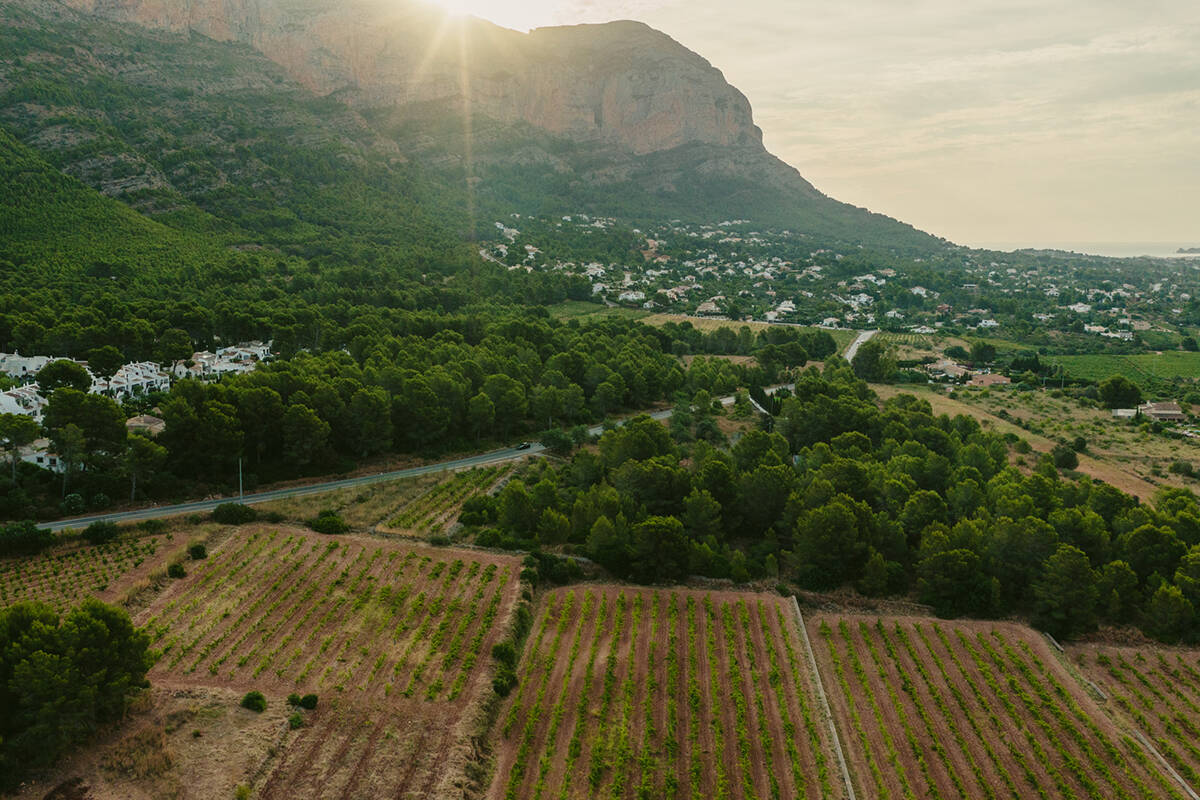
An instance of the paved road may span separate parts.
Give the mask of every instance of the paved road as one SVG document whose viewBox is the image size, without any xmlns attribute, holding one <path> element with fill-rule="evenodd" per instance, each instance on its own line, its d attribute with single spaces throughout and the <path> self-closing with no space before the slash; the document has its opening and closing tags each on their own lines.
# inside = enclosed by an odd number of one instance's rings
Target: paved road
<svg viewBox="0 0 1200 800">
<path fill-rule="evenodd" d="M 878 333 L 878 330 L 867 330 L 859 333 L 856 338 L 847 349 L 843 357 L 846 362 L 851 362 L 857 353 L 860 346 L 868 341 Z"/>
<path fill-rule="evenodd" d="M 247 494 L 240 500 L 236 497 L 223 497 L 174 505 L 149 507 L 132 511 L 88 516 L 46 523 L 40 526 L 52 531 L 84 528 L 97 520 L 125 523 L 197 513 L 209 512 L 224 503 L 241 502 L 249 505 L 321 493 L 339 489 L 365 486 L 376 483 L 507 462 L 544 452 L 546 447 L 534 441 L 526 449 L 507 448 L 463 458 L 417 467 L 297 487 L 279 489 Z M 658 420 L 669 419 L 673 412 L 668 409 L 648 414 L 652 418 Z M 591 435 L 600 435 L 604 430 L 602 426 L 594 426 L 588 429 Z M 724 405 L 732 405 L 736 398 L 729 396 L 720 399 Z M 771 387 L 766 391 L 773 392 L 780 387 Z"/>
<path fill-rule="evenodd" d="M 507 448 L 477 455 L 418 467 L 298 487 L 286 488 L 248 494 L 240 501 L 235 497 L 223 497 L 175 505 L 150 507 L 127 512 L 94 515 L 46 523 L 40 526 L 52 531 L 83 528 L 98 520 L 122 523 L 212 511 L 219 505 L 230 502 L 242 502 L 248 505 L 348 488 L 448 471 L 452 471 L 513 461 L 525 456 L 543 453 L 546 447 L 534 441 L 527 449 Z M 670 409 L 649 414 L 654 420 L 668 419 L 672 413 Z M 588 430 L 592 436 L 603 433 L 603 426 L 594 426 Z M 733 396 L 721 399 L 725 405 L 731 405 L 734 401 Z"/>
</svg>

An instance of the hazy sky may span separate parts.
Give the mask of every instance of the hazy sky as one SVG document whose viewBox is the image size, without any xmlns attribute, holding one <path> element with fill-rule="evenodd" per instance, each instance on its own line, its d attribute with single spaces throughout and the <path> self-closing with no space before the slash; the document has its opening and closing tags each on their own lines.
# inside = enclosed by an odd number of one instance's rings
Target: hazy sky
<svg viewBox="0 0 1200 800">
<path fill-rule="evenodd" d="M 768 147 L 831 196 L 890 215 L 964 244 L 1165 241 L 1200 245 L 1200 0 L 740 0 L 736 3 L 701 0 L 441 0 L 511 27 L 630 18 L 645 21 L 707 58 L 749 97 Z"/>
</svg>

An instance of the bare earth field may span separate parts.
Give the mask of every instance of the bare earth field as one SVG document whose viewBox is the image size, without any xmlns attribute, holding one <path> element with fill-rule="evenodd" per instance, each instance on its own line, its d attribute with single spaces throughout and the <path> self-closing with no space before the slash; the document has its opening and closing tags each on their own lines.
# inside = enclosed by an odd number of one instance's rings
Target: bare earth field
<svg viewBox="0 0 1200 800">
<path fill-rule="evenodd" d="M 920 618 L 817 615 L 806 620 L 817 659 L 860 797 L 985 798 L 1120 798 L 1183 797 L 1180 787 L 1160 770 L 1149 754 L 1105 715 L 1051 652 L 1047 643 L 1028 628 L 1005 623 L 951 622 Z"/>
<path fill-rule="evenodd" d="M 235 786 L 270 766 L 270 750 L 282 743 L 288 732 L 287 709 L 283 703 L 272 704 L 261 715 L 238 707 L 241 695 L 230 690 L 208 689 L 169 690 L 155 687 L 125 722 L 100 734 L 98 745 L 86 748 L 59 764 L 49 775 L 26 785 L 17 797 L 30 800 L 52 797 L 56 800 L 163 800 L 167 798 L 234 798 Z"/>
<path fill-rule="evenodd" d="M 1080 644 L 1067 647 L 1071 661 L 1107 698 L 1104 707 L 1118 719 L 1143 734 L 1166 760 L 1193 788 L 1200 787 L 1200 651 L 1159 646 L 1137 647 L 1116 647 L 1093 644 Z"/>
<path fill-rule="evenodd" d="M 550 593 L 540 603 L 520 670 L 521 681 L 497 721 L 498 765 L 488 798 L 645 797 L 649 798 L 842 797 L 844 792 L 825 720 L 821 715 L 793 604 L 775 595 L 579 586 Z"/>
</svg>

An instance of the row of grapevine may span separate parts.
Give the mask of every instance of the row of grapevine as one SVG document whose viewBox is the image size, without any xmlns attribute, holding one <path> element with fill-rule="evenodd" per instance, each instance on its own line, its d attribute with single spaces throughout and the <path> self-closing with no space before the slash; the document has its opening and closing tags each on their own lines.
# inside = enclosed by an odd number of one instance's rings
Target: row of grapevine
<svg viewBox="0 0 1200 800">
<path fill-rule="evenodd" d="M 1101 686 L 1116 708 L 1144 733 L 1175 771 L 1194 787 L 1200 786 L 1200 667 L 1178 651 L 1136 650 L 1105 648 L 1096 652 L 1080 654 L 1078 662 L 1088 676 Z"/>
<path fill-rule="evenodd" d="M 96 546 L 74 547 L 31 557 L 0 559 L 0 607 L 27 600 L 38 600 L 61 610 L 76 604 L 85 597 L 103 593 L 124 576 L 155 556 L 165 540 L 161 535 L 141 538 L 124 538 Z"/>
<path fill-rule="evenodd" d="M 619 798 L 779 798 L 836 796 L 828 777 L 829 746 L 812 717 L 810 678 L 799 662 L 799 634 L 794 613 L 778 599 L 728 593 L 583 587 L 552 592 L 545 598 L 520 669 L 520 682 L 499 720 L 500 759 L 491 796 L 511 800 L 584 797 Z"/>
<path fill-rule="evenodd" d="M 458 473 L 402 506 L 395 517 L 387 524 L 391 528 L 433 534 L 443 530 L 454 509 L 470 497 L 492 486 L 511 467 L 503 466 L 478 468 Z"/>
<path fill-rule="evenodd" d="M 989 629 L 904 619 L 825 618 L 815 622 L 821 645 L 818 656 L 839 726 L 848 733 L 846 742 L 855 762 L 866 766 L 857 777 L 861 792 L 873 796 L 940 798 L 1124 798 L 1177 796 L 1179 790 L 1163 777 L 1134 742 L 1106 724 L 1069 676 L 1049 657 L 1039 640 L 1027 641 L 1017 629 Z"/>
<path fill-rule="evenodd" d="M 510 607 L 516 584 L 517 561 L 485 562 L 437 549 L 422 553 L 375 540 L 347 537 L 332 541 L 307 532 L 256 531 L 230 541 L 175 586 L 146 613 L 144 622 L 164 655 L 155 670 L 180 676 L 203 675 L 205 682 L 280 686 L 280 690 L 353 692 L 434 701 L 457 701 L 480 666 L 497 634 L 497 618 L 503 607 Z"/>
</svg>

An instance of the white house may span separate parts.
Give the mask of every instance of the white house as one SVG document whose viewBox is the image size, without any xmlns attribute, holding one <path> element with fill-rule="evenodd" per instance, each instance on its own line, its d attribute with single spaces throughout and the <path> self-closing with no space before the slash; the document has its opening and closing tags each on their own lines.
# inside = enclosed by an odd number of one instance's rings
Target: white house
<svg viewBox="0 0 1200 800">
<path fill-rule="evenodd" d="M 145 395 L 150 392 L 165 392 L 170 390 L 170 376 L 154 363 L 147 361 L 142 361 L 128 364 L 118 370 L 111 380 L 104 384 L 104 391 L 115 397 L 121 398 L 136 395 Z M 95 391 L 95 384 L 91 389 Z"/>
<path fill-rule="evenodd" d="M 31 416 L 39 423 L 42 419 L 47 401 L 37 390 L 37 386 L 32 384 L 15 388 L 0 395 L 0 413 L 18 414 Z"/>
<path fill-rule="evenodd" d="M 65 470 L 65 464 L 59 456 L 51 450 L 51 442 L 45 438 L 36 440 L 27 446 L 20 448 L 19 453 L 20 460 L 59 474 Z"/>
<path fill-rule="evenodd" d="M 54 359 L 43 356 L 22 356 L 17 353 L 10 354 L 0 353 L 0 371 L 13 377 L 18 378 L 32 377 Z"/>
</svg>

